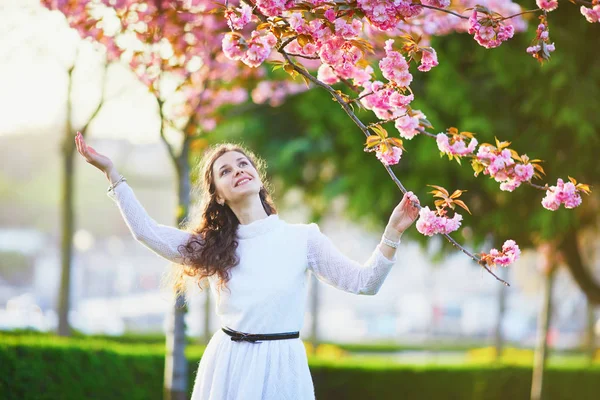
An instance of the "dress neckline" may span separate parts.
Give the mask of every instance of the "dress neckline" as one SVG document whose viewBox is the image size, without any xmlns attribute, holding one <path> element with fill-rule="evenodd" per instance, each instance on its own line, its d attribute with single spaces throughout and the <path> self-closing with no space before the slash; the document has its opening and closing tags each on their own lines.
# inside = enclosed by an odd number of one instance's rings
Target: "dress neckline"
<svg viewBox="0 0 600 400">
<path fill-rule="evenodd" d="M 279 224 L 280 220 L 278 214 L 271 214 L 265 218 L 258 220 L 254 221 L 249 224 L 240 224 L 237 229 L 237 234 L 238 238 L 242 239 L 246 239 L 262 235 L 271 231 Z"/>
</svg>

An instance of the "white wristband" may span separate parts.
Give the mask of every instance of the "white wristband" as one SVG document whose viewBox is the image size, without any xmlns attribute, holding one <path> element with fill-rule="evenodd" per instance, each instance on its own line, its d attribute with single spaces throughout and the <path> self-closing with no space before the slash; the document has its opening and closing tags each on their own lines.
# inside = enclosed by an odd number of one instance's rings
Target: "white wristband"
<svg viewBox="0 0 600 400">
<path fill-rule="evenodd" d="M 395 242 L 386 237 L 384 233 L 382 236 L 382 242 L 387 245 L 395 249 L 397 249 L 401 242 L 400 238 L 397 242 Z"/>
</svg>

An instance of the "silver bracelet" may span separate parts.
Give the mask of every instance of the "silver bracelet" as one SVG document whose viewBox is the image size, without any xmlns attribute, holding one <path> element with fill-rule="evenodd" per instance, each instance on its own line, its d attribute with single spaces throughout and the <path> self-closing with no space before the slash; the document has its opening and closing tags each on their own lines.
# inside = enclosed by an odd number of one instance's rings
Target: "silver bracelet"
<svg viewBox="0 0 600 400">
<path fill-rule="evenodd" d="M 383 234 L 382 237 L 382 242 L 387 245 L 395 249 L 397 249 L 400 243 L 401 243 L 401 239 L 397 239 L 399 240 L 396 242 L 391 240 L 384 235 L 386 234 Z"/>
<path fill-rule="evenodd" d="M 127 181 L 125 177 L 122 175 L 120 175 L 120 178 L 113 184 L 109 185 L 107 192 L 109 192 L 114 191 L 114 190 L 121 182 L 125 182 Z"/>
</svg>

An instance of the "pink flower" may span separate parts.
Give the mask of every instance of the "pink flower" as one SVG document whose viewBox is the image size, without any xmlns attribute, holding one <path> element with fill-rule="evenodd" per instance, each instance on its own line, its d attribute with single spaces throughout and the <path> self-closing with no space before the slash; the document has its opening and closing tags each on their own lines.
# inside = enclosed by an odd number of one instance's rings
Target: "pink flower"
<svg viewBox="0 0 600 400">
<path fill-rule="evenodd" d="M 260 11 L 265 15 L 271 17 L 275 16 L 279 16 L 286 10 L 294 6 L 294 0 L 257 0 L 256 4 Z"/>
<path fill-rule="evenodd" d="M 398 163 L 400 159 L 402 154 L 402 150 L 398 147 L 392 147 L 391 150 L 385 152 L 377 151 L 376 154 L 377 158 L 385 165 L 394 165 Z"/>
<path fill-rule="evenodd" d="M 404 57 L 398 52 L 393 50 L 392 47 L 394 40 L 389 38 L 385 43 L 386 56 L 380 60 L 379 65 L 383 75 L 386 79 L 397 84 L 399 87 L 408 87 L 412 80 L 412 76 L 408 71 L 409 67 Z"/>
<path fill-rule="evenodd" d="M 355 19 L 352 20 L 352 23 L 348 23 L 345 19 L 341 18 L 336 20 L 335 21 L 335 30 L 337 35 L 341 36 L 345 39 L 352 39 L 356 37 L 360 33 L 362 29 L 362 24 L 359 20 Z"/>
<path fill-rule="evenodd" d="M 224 35 L 222 42 L 222 48 L 225 56 L 232 60 L 240 60 L 244 54 L 244 48 L 245 46 L 241 44 L 241 36 L 230 32 Z"/>
<path fill-rule="evenodd" d="M 411 103 L 414 99 L 414 95 L 412 93 L 408 95 L 402 95 L 401 93 L 394 91 L 389 97 L 389 104 L 394 107 L 399 107 L 397 108 L 405 107 Z"/>
<path fill-rule="evenodd" d="M 399 118 L 395 121 L 395 127 L 399 132 L 401 137 L 405 138 L 410 140 L 420 132 L 416 129 L 419 127 L 419 117 L 415 115 L 413 116 L 406 115 Z"/>
<path fill-rule="evenodd" d="M 436 140 L 439 150 L 443 153 L 455 156 L 462 156 L 473 153 L 478 142 L 475 138 L 471 139 L 468 146 L 466 146 L 465 141 L 461 138 L 456 139 L 453 144 L 450 144 L 449 138 L 445 133 L 440 133 L 436 136 Z"/>
<path fill-rule="evenodd" d="M 514 173 L 516 177 L 519 180 L 523 182 L 524 181 L 528 181 L 533 177 L 534 173 L 534 169 L 533 164 L 517 164 L 514 169 Z"/>
<path fill-rule="evenodd" d="M 244 43 L 242 36 L 238 34 L 230 32 L 225 35 L 222 41 L 222 46 L 225 56 L 233 60 L 240 60 L 247 65 L 251 67 L 257 67 L 261 65 L 270 54 L 272 49 L 277 44 L 277 39 L 273 34 L 269 32 L 262 36 L 258 31 L 251 32 L 251 39 Z"/>
<path fill-rule="evenodd" d="M 537 3 L 538 7 L 546 11 L 552 11 L 558 8 L 558 1 L 556 0 L 536 0 L 536 5 Z"/>
<path fill-rule="evenodd" d="M 579 192 L 572 182 L 563 183 L 565 182 L 559 178 L 556 186 L 552 186 L 547 190 L 546 195 L 542 201 L 543 207 L 549 210 L 556 211 L 562 203 L 568 209 L 574 208 L 580 205 L 582 201 Z"/>
<path fill-rule="evenodd" d="M 600 21 L 600 4 L 598 4 L 590 8 L 586 8 L 588 7 L 581 6 L 580 10 L 581 14 L 585 17 L 587 21 L 591 23 L 595 23 Z"/>
<path fill-rule="evenodd" d="M 489 17 L 485 16 L 480 19 L 478 17 L 478 11 L 474 10 L 469 20 L 469 24 L 468 33 L 474 35 L 474 39 L 482 46 L 488 48 L 494 48 L 499 46 L 503 42 L 513 37 L 515 29 L 513 25 L 506 25 L 502 22 L 496 23 L 494 26 L 486 25 Z"/>
<path fill-rule="evenodd" d="M 374 0 L 358 0 L 358 7 L 363 11 L 370 22 L 373 26 L 381 30 L 386 31 L 396 28 L 402 20 L 416 16 L 424 9 L 410 0 L 394 0 L 390 1 Z M 448 0 L 441 0 L 442 5 Z"/>
<path fill-rule="evenodd" d="M 273 47 L 276 45 L 277 41 L 276 37 L 270 32 L 263 36 L 262 37 L 258 31 L 253 31 L 250 41 L 248 41 L 248 49 L 242 58 L 242 62 L 251 67 L 258 67 L 265 61 L 270 54 Z"/>
<path fill-rule="evenodd" d="M 240 7 L 236 9 L 230 8 L 225 11 L 224 15 L 231 30 L 241 30 L 250 22 L 252 14 L 252 8 L 248 4 L 244 3 Z"/>
<path fill-rule="evenodd" d="M 299 12 L 294 12 L 288 17 L 288 21 L 290 25 L 290 27 L 296 31 L 297 33 L 304 34 L 309 33 L 309 28 L 307 23 L 303 16 L 303 14 Z"/>
<path fill-rule="evenodd" d="M 321 64 L 318 69 L 317 75 L 317 79 L 329 85 L 335 84 L 335 83 L 339 82 L 339 78 L 334 72 L 332 67 L 326 64 Z"/>
<path fill-rule="evenodd" d="M 483 253 L 483 258 L 487 258 L 495 265 L 506 267 L 514 262 L 519 259 L 521 252 L 519 247 L 514 240 L 506 240 L 502 247 L 502 251 L 499 251 L 493 247 L 488 254 Z"/>
<path fill-rule="evenodd" d="M 437 54 L 434 48 L 427 48 L 422 50 L 422 54 L 421 63 L 418 67 L 419 71 L 426 72 L 430 70 L 434 67 L 438 65 Z"/>
<path fill-rule="evenodd" d="M 439 8 L 445 8 L 449 6 L 451 2 L 450 0 L 423 0 L 422 2 L 423 4 Z"/>
<path fill-rule="evenodd" d="M 330 22 L 334 22 L 336 16 L 335 12 L 333 8 L 330 8 L 326 10 L 324 14 L 325 18 Z"/>
<path fill-rule="evenodd" d="M 449 218 L 438 215 L 436 211 L 430 210 L 428 206 L 426 206 L 421 208 L 419 215 L 419 219 L 416 224 L 417 231 L 426 236 L 432 236 L 435 234 L 448 234 L 458 229 L 461 226 L 462 216 L 456 212 L 453 218 Z"/>
</svg>

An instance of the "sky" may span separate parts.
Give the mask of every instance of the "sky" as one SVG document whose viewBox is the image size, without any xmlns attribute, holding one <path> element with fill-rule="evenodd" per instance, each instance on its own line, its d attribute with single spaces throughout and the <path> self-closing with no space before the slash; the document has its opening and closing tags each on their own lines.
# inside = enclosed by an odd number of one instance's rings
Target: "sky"
<svg viewBox="0 0 600 400">
<path fill-rule="evenodd" d="M 65 123 L 66 97 L 68 85 L 68 70 L 75 61 L 73 96 L 73 121 L 75 128 L 83 126 L 95 108 L 100 97 L 104 69 L 102 59 L 91 43 L 83 41 L 68 26 L 64 17 L 59 12 L 51 12 L 40 6 L 38 0 L 0 0 L 0 55 L 3 61 L 0 65 L 0 105 L 5 112 L 0 120 L 0 135 L 23 134 L 45 130 L 54 131 L 63 129 Z M 155 100 L 146 89 L 124 66 L 114 65 L 108 69 L 105 90 L 106 103 L 97 118 L 90 126 L 89 136 L 103 138 L 127 138 L 134 143 L 151 143 L 159 140 L 158 123 Z"/>
</svg>

